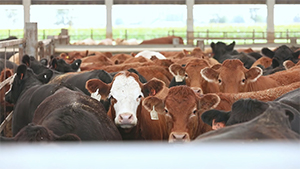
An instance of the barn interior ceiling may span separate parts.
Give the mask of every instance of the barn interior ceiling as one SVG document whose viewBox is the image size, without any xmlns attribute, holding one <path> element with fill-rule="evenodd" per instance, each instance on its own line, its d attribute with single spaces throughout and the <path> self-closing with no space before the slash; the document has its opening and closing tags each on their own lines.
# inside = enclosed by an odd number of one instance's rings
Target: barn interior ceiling
<svg viewBox="0 0 300 169">
<path fill-rule="evenodd" d="M 34 5 L 80 5 L 78 4 L 87 5 L 95 4 L 99 5 L 103 5 L 105 4 L 105 0 L 31 0 L 31 4 Z M 114 0 L 114 4 L 133 4 L 182 4 L 186 4 L 186 0 Z M 194 0 L 195 4 L 266 4 L 266 0 Z M 0 0 L 0 5 L 22 5 L 23 0 Z M 300 0 L 276 0 L 275 3 L 278 4 L 300 4 Z"/>
</svg>

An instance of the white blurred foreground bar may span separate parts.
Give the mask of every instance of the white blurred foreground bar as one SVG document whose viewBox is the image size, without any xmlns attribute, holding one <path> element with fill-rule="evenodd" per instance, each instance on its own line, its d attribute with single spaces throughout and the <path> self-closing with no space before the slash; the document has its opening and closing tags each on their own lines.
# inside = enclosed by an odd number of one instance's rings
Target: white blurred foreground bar
<svg viewBox="0 0 300 169">
<path fill-rule="evenodd" d="M 119 168 L 142 169 L 193 169 L 191 168 L 215 169 L 300 169 L 300 142 L 275 142 L 253 143 L 230 142 L 224 143 L 204 143 L 172 144 L 157 142 L 96 142 L 74 144 L 68 143 L 61 143 L 25 144 L 0 143 L 0 168 L 5 169 L 42 169 L 66 169 L 70 168 L 75 169 L 90 169 L 94 168 L 109 169 Z"/>
</svg>

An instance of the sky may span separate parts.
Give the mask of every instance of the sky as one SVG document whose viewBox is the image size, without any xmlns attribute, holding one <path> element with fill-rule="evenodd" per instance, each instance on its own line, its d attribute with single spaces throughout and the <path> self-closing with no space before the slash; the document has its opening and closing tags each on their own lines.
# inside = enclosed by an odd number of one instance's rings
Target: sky
<svg viewBox="0 0 300 169">
<path fill-rule="evenodd" d="M 186 10 L 186 5 L 114 5 L 112 11 L 113 26 L 116 26 L 117 20 L 122 20 L 121 25 L 119 21 L 119 25 L 127 27 L 133 26 L 142 27 L 164 27 L 172 25 L 173 27 L 178 26 L 185 26 L 187 13 Z M 31 22 L 37 22 L 39 29 L 61 28 L 61 25 L 54 25 L 57 20 L 56 13 L 57 9 L 69 9 L 69 14 L 73 22 L 73 28 L 104 28 L 106 24 L 106 10 L 104 5 L 31 5 L 31 14 L 30 18 Z M 250 17 L 249 8 L 258 8 L 257 13 L 265 18 L 267 15 L 267 10 L 266 5 L 194 5 L 194 27 L 203 24 L 208 24 L 209 20 L 217 15 L 221 16 L 225 16 L 230 20 L 237 16 L 241 16 L 245 20 L 245 24 L 254 24 Z M 0 5 L 0 18 L 3 24 L 0 24 L 0 29 L 23 29 L 23 5 Z M 300 5 L 275 5 L 274 14 L 274 23 L 279 25 L 284 24 L 289 24 L 293 23 L 293 19 L 296 15 L 300 15 Z M 171 15 L 178 17 L 180 21 L 166 22 L 161 18 L 171 17 Z M 8 17 L 9 11 L 13 10 L 15 14 L 14 19 Z"/>
</svg>

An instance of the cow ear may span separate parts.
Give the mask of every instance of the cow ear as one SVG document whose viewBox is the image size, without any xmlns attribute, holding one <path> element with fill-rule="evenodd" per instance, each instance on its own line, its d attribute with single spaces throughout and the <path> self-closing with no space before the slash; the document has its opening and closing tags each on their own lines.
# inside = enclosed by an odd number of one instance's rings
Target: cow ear
<svg viewBox="0 0 300 169">
<path fill-rule="evenodd" d="M 165 110 L 164 109 L 164 105 L 163 100 L 162 100 L 158 98 L 153 96 L 148 96 L 150 97 L 146 97 L 142 102 L 143 107 L 149 112 L 153 111 L 153 110 L 157 112 L 159 114 L 164 114 Z"/>
<path fill-rule="evenodd" d="M 287 60 L 283 62 L 283 65 L 285 68 L 287 70 L 295 66 L 296 64 L 290 60 Z"/>
<path fill-rule="evenodd" d="M 176 63 L 173 64 L 169 66 L 169 71 L 174 77 L 176 82 L 182 82 L 185 78 L 185 69 L 180 65 Z"/>
<path fill-rule="evenodd" d="M 209 110 L 204 112 L 201 116 L 201 120 L 205 123 L 211 126 L 213 126 L 214 122 L 215 124 L 218 123 L 222 123 L 226 124 L 226 123 L 228 120 L 230 116 L 230 113 L 228 112 L 212 109 L 214 110 Z"/>
<path fill-rule="evenodd" d="M 17 76 L 21 81 L 23 79 L 26 74 L 27 68 L 28 67 L 23 64 L 22 63 L 19 67 L 18 65 L 17 72 Z"/>
<path fill-rule="evenodd" d="M 207 68 L 203 68 L 200 72 L 201 76 L 207 81 L 209 82 L 213 82 L 217 81 L 219 74 L 216 70 L 212 68 L 206 67 Z"/>
<path fill-rule="evenodd" d="M 165 87 L 165 83 L 162 81 L 156 78 L 153 78 L 145 84 L 143 85 L 142 90 L 143 93 L 145 97 L 150 96 L 154 96 L 159 92 Z"/>
<path fill-rule="evenodd" d="M 215 70 L 217 70 L 223 65 L 221 64 L 214 64 L 211 68 Z"/>
<path fill-rule="evenodd" d="M 246 73 L 245 71 L 245 76 L 248 81 L 249 79 L 249 82 L 255 82 L 261 75 L 262 77 L 263 71 L 260 67 L 255 66 L 257 67 L 250 68 Z"/>
<path fill-rule="evenodd" d="M 216 108 L 219 104 L 221 100 L 219 96 L 217 94 L 211 93 L 210 94 L 206 94 L 201 97 L 199 101 L 199 105 L 198 105 L 200 110 L 205 111 L 207 110 Z"/>
<path fill-rule="evenodd" d="M 229 51 L 233 51 L 235 45 L 235 41 L 232 42 L 232 43 L 226 46 L 226 50 Z"/>
<path fill-rule="evenodd" d="M 261 51 L 263 55 L 264 55 L 272 59 L 274 56 L 274 52 L 272 51 L 268 48 L 263 48 Z"/>
<path fill-rule="evenodd" d="M 51 67 L 54 69 L 56 69 L 58 65 L 57 59 L 55 58 L 53 58 L 51 63 Z"/>
<path fill-rule="evenodd" d="M 54 139 L 57 141 L 81 141 L 80 137 L 74 134 L 73 134 L 67 133 L 69 134 L 65 134 Z"/>
<path fill-rule="evenodd" d="M 86 84 L 85 88 L 93 95 L 91 96 L 96 96 L 100 95 L 101 99 L 102 100 L 106 100 L 110 92 L 111 84 L 107 84 L 98 79 L 91 79 L 87 81 Z M 97 99 L 98 101 L 98 98 L 94 98 Z"/>
<path fill-rule="evenodd" d="M 184 55 L 191 55 L 191 52 L 186 50 L 187 49 L 183 49 L 183 51 L 182 51 Z"/>
<path fill-rule="evenodd" d="M 22 59 L 22 63 L 23 63 L 28 67 L 30 67 L 30 57 L 28 55 L 24 55 Z"/>
<path fill-rule="evenodd" d="M 214 52 L 215 44 L 213 41 L 210 45 L 210 46 Z"/>
<path fill-rule="evenodd" d="M 53 71 L 52 71 L 49 69 L 45 69 L 43 72 L 37 75 L 37 79 L 41 81 L 41 82 L 45 84 L 49 82 L 53 75 Z"/>
</svg>

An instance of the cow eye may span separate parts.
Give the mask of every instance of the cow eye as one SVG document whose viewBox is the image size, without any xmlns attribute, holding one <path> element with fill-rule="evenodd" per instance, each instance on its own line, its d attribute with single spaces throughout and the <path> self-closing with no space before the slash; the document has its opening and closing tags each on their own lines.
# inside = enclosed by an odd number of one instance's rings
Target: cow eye
<svg viewBox="0 0 300 169">
<path fill-rule="evenodd" d="M 197 112 L 197 110 L 195 110 L 194 109 L 193 114 L 196 114 Z"/>
<path fill-rule="evenodd" d="M 222 83 L 222 80 L 220 79 L 217 80 L 219 81 L 217 82 Z"/>
<path fill-rule="evenodd" d="M 165 113 L 168 113 L 168 111 L 169 110 L 165 109 Z"/>
<path fill-rule="evenodd" d="M 188 74 L 185 74 L 186 79 L 188 76 Z"/>
<path fill-rule="evenodd" d="M 242 83 L 245 83 L 245 79 L 242 79 Z"/>
<path fill-rule="evenodd" d="M 139 95 L 138 98 L 142 98 L 142 95 Z"/>
</svg>

